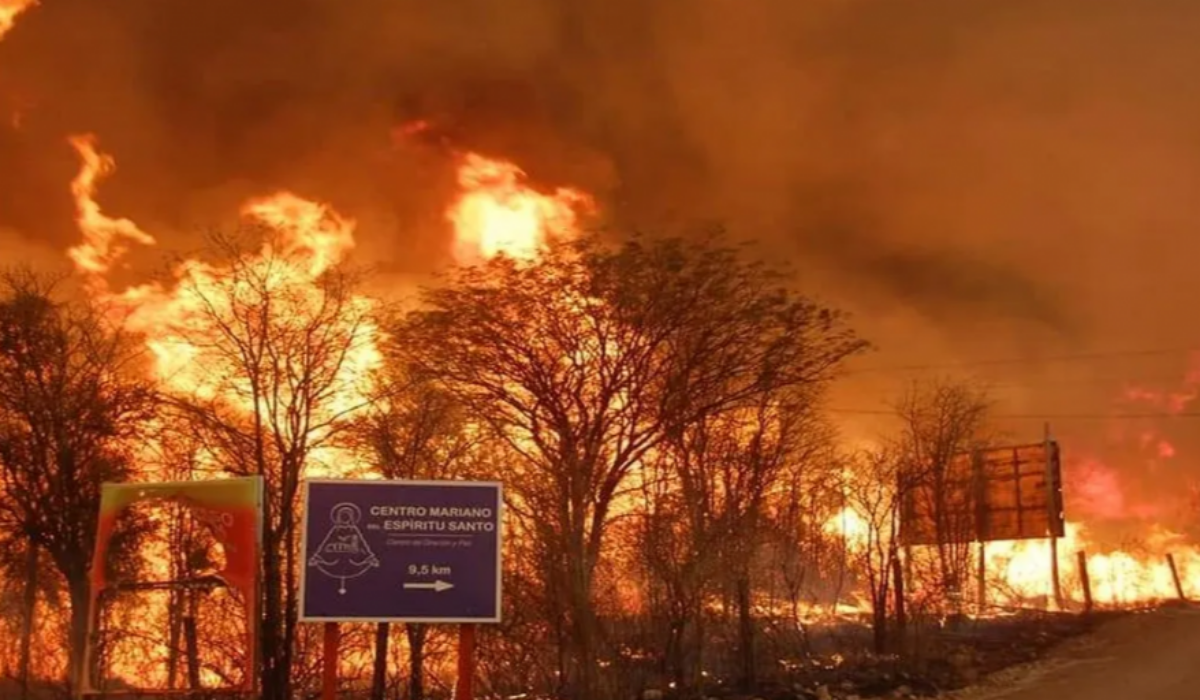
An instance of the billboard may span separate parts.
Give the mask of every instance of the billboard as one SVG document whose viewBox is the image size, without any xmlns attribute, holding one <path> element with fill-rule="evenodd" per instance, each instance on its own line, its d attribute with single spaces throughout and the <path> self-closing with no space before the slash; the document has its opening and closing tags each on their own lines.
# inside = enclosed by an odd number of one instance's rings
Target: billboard
<svg viewBox="0 0 1200 700">
<path fill-rule="evenodd" d="M 901 539 L 905 545 L 932 545 L 943 543 L 1034 539 L 1064 536 L 1064 526 L 1060 450 L 1057 442 L 991 448 L 955 455 L 940 473 L 921 476 L 904 489 L 901 517 Z"/>
<path fill-rule="evenodd" d="M 221 546 L 224 554 L 224 566 L 219 576 L 229 587 L 239 592 L 247 623 L 245 642 L 246 668 L 255 668 L 258 648 L 258 626 L 248 622 L 257 619 L 259 573 L 262 544 L 262 514 L 263 486 L 262 477 L 253 476 L 201 481 L 102 483 L 96 538 L 90 571 L 89 628 L 85 646 L 83 676 L 80 680 L 81 695 L 100 694 L 95 685 L 102 681 L 103 669 L 92 668 L 97 657 L 96 636 L 101 598 L 113 587 L 122 583 L 107 580 L 105 569 L 109 547 L 120 517 L 133 504 L 146 501 L 169 500 L 186 505 Z M 256 673 L 246 672 L 241 687 L 242 692 L 253 692 L 256 687 Z M 173 586 L 179 582 L 164 582 Z"/>
<path fill-rule="evenodd" d="M 501 618 L 501 542 L 502 488 L 497 482 L 437 481 L 308 480 L 304 486 L 303 564 L 300 581 L 300 618 L 307 622 L 336 622 L 495 623 Z"/>
</svg>

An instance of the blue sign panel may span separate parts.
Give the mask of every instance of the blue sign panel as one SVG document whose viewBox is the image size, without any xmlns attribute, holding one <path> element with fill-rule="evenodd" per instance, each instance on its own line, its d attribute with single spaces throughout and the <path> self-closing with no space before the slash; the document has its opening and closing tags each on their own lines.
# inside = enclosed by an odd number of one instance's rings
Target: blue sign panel
<svg viewBox="0 0 1200 700">
<path fill-rule="evenodd" d="M 301 619 L 307 621 L 466 623 L 499 622 L 501 613 L 501 485 L 493 482 L 429 481 L 311 480 L 305 483 L 303 546 L 304 558 L 301 575 Z"/>
</svg>

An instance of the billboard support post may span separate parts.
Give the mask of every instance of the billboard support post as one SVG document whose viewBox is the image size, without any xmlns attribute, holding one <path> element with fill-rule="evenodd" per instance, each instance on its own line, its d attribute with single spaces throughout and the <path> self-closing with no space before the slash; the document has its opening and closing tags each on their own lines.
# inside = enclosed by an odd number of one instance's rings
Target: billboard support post
<svg viewBox="0 0 1200 700">
<path fill-rule="evenodd" d="M 1093 612 L 1093 601 L 1088 564 L 1088 559 L 1085 551 L 1080 550 L 1077 553 L 1078 568 L 1084 600 L 1084 610 L 1085 614 Z"/>
<path fill-rule="evenodd" d="M 323 645 L 323 663 L 321 700 L 336 700 L 340 638 L 340 630 L 337 622 L 328 622 L 324 624 Z"/>
<path fill-rule="evenodd" d="M 1167 553 L 1166 559 L 1172 578 L 1177 595 L 1180 602 L 1186 602 L 1187 598 L 1181 582 L 1175 558 L 1172 553 Z"/>
<path fill-rule="evenodd" d="M 1047 502 L 1049 510 L 1048 522 L 1052 525 L 1060 520 L 1058 499 L 1054 453 L 1054 446 L 1052 441 L 1050 425 L 1047 421 L 1044 426 L 1044 442 L 1045 450 Z M 1052 592 L 1055 605 L 1058 610 L 1062 610 L 1064 606 L 1059 570 L 1057 534 L 1052 527 L 1048 530 L 1052 588 Z"/>
<path fill-rule="evenodd" d="M 475 624 L 464 623 L 459 626 L 459 631 L 457 655 L 457 680 L 454 695 L 454 700 L 473 700 L 473 682 L 475 673 Z"/>
<path fill-rule="evenodd" d="M 987 540 L 981 540 L 978 544 L 977 598 L 977 602 L 978 612 L 981 616 L 986 614 L 988 602 L 987 591 L 987 556 L 986 552 Z"/>
</svg>

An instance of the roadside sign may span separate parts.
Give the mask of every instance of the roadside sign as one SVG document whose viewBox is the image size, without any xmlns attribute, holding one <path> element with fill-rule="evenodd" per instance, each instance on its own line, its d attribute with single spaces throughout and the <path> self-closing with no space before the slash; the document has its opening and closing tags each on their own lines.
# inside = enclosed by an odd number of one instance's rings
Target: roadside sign
<svg viewBox="0 0 1200 700">
<path fill-rule="evenodd" d="M 493 482 L 435 481 L 309 480 L 304 485 L 304 518 L 300 588 L 300 620 L 314 622 L 496 623 L 501 618 L 501 484 Z"/>
</svg>

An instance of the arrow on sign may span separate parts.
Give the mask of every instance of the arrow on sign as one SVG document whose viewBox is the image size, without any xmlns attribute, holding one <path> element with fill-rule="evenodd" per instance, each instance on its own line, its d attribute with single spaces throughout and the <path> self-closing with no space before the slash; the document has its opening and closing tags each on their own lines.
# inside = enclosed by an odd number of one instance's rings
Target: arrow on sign
<svg viewBox="0 0 1200 700">
<path fill-rule="evenodd" d="M 432 582 L 406 582 L 402 585 L 404 589 L 419 589 L 432 590 L 436 592 L 442 592 L 450 589 L 455 586 L 451 583 L 439 580 Z"/>
</svg>

